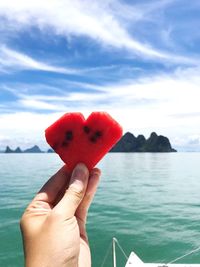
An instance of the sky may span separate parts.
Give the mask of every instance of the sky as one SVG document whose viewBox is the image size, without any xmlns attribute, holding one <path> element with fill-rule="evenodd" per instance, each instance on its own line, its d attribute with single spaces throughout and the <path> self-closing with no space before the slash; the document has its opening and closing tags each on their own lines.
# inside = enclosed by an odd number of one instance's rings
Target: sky
<svg viewBox="0 0 200 267">
<path fill-rule="evenodd" d="M 154 131 L 169 138 L 173 147 L 181 151 L 200 151 L 200 15 L 200 0 L 194 0 L 78 0 L 36 0 L 32 1 L 20 0 L 0 0 L 0 150 L 5 150 L 5 146 L 26 148 L 36 144 L 43 149 L 47 148 L 44 136 L 44 130 L 64 113 L 80 111 L 87 117 L 92 111 L 107 111 L 123 126 L 124 132 L 130 131 L 135 135 L 144 134 L 146 138 Z"/>
</svg>

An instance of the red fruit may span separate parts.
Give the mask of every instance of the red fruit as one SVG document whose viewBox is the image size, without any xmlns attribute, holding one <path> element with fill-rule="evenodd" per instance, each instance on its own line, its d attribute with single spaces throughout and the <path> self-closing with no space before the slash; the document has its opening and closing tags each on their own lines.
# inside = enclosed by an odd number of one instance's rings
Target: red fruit
<svg viewBox="0 0 200 267">
<path fill-rule="evenodd" d="M 122 136 L 122 128 L 108 113 L 104 112 L 92 112 L 86 121 L 84 117 L 81 113 L 67 113 L 50 126 L 45 130 L 45 134 L 47 142 L 55 151 L 66 164 L 69 170 L 73 170 L 77 163 L 82 162 L 91 170 Z"/>
</svg>

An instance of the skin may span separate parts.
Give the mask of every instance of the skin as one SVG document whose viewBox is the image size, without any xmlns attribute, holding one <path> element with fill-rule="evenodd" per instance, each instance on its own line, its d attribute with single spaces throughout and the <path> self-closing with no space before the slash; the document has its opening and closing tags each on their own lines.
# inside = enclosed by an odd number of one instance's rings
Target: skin
<svg viewBox="0 0 200 267">
<path fill-rule="evenodd" d="M 65 166 L 60 169 L 56 174 L 52 176 L 46 184 L 42 188 L 28 206 L 21 219 L 20 223 L 24 246 L 25 264 L 26 267 L 91 267 L 91 258 L 89 245 L 86 230 L 86 222 L 88 210 L 96 191 L 100 176 L 100 170 L 96 168 L 89 172 L 85 165 L 80 163 L 75 168 L 71 175 L 67 170 Z"/>
</svg>

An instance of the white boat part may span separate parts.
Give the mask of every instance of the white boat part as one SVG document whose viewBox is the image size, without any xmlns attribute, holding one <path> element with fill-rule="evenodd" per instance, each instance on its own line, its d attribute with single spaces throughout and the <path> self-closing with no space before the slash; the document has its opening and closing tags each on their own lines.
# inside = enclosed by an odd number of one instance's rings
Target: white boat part
<svg viewBox="0 0 200 267">
<path fill-rule="evenodd" d="M 200 264 L 179 264 L 171 263 L 167 264 L 159 263 L 145 263 L 133 252 L 132 251 L 125 266 L 126 267 L 200 267 Z"/>
<path fill-rule="evenodd" d="M 181 259 L 196 252 L 200 251 L 200 247 L 197 248 L 173 260 L 167 263 L 146 263 L 141 260 L 137 255 L 136 253 L 132 251 L 128 257 L 116 238 L 114 236 L 101 265 L 101 267 L 104 267 L 108 256 L 112 245 L 112 261 L 113 267 L 118 267 L 117 263 L 116 246 L 119 248 L 123 255 L 126 259 L 126 263 L 125 267 L 200 267 L 200 264 L 179 264 L 174 263 Z"/>
</svg>

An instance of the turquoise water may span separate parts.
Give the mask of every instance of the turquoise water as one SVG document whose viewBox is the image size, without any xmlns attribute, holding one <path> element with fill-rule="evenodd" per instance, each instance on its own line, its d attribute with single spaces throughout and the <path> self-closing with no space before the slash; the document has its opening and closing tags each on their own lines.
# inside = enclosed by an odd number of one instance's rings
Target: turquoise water
<svg viewBox="0 0 200 267">
<path fill-rule="evenodd" d="M 93 260 L 93 267 L 100 267 L 113 236 L 117 238 L 127 255 L 133 250 L 146 262 L 168 262 L 200 246 L 200 153 L 154 153 L 135 153 L 125 154 L 108 154 L 99 165 L 103 173 L 100 185 L 94 201 L 90 210 L 88 221 L 88 230 Z M 21 238 L 18 223 L 20 217 L 24 209 L 34 195 L 43 184 L 62 164 L 55 154 L 0 154 L 0 267 L 23 267 L 23 258 Z M 189 256 L 178 263 L 200 263 L 200 252 Z M 123 267 L 125 263 L 125 258 L 118 249 L 117 256 L 118 267 Z M 104 266 L 111 267 L 111 252 Z"/>
</svg>

